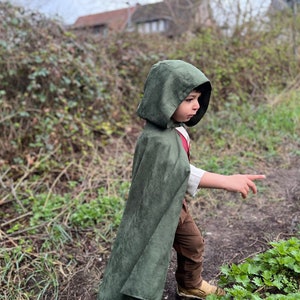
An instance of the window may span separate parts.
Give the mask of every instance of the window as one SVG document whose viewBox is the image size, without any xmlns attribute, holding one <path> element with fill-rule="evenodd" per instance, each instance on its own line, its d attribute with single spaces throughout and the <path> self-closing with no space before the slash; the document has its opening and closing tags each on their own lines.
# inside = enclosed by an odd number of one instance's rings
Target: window
<svg viewBox="0 0 300 300">
<path fill-rule="evenodd" d="M 167 30 L 168 28 L 166 20 L 159 20 L 158 26 L 158 30 L 159 32 L 163 32 Z"/>
<path fill-rule="evenodd" d="M 92 33 L 96 35 L 97 34 L 104 36 L 108 35 L 107 34 L 107 26 L 106 26 L 102 24 L 100 25 L 96 25 L 92 27 Z"/>
<path fill-rule="evenodd" d="M 147 22 L 141 23 L 138 24 L 137 27 L 138 32 L 143 33 L 151 33 L 164 32 L 168 30 L 168 24 L 167 20 L 161 19 L 160 20 L 156 20 Z"/>
</svg>

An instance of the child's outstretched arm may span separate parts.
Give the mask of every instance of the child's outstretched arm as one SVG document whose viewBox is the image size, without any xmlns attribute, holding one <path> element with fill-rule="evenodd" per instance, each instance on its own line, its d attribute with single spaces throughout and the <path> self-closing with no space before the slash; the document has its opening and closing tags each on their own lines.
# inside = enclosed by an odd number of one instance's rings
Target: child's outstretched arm
<svg viewBox="0 0 300 300">
<path fill-rule="evenodd" d="M 265 179 L 265 175 L 253 175 L 249 174 L 243 175 L 238 174 L 232 175 L 222 175 L 214 173 L 205 172 L 200 181 L 199 187 L 206 188 L 213 188 L 222 189 L 233 192 L 237 192 L 241 193 L 242 197 L 246 198 L 251 189 L 254 194 L 258 191 L 254 181 L 257 180 Z"/>
</svg>

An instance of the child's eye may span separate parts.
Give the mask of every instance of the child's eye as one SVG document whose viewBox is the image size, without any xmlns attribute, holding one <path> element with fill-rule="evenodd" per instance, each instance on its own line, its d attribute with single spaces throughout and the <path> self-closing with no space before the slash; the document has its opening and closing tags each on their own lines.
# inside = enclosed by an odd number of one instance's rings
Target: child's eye
<svg viewBox="0 0 300 300">
<path fill-rule="evenodd" d="M 190 102 L 194 99 L 192 98 L 186 98 L 185 101 Z"/>
</svg>

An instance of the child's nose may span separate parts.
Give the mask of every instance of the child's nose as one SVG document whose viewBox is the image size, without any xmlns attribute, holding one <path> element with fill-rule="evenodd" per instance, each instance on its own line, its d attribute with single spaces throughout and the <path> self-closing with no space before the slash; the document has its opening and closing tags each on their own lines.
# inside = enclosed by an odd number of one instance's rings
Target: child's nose
<svg viewBox="0 0 300 300">
<path fill-rule="evenodd" d="M 197 100 L 194 104 L 193 108 L 194 110 L 198 110 L 200 107 L 200 105 L 198 101 Z"/>
</svg>

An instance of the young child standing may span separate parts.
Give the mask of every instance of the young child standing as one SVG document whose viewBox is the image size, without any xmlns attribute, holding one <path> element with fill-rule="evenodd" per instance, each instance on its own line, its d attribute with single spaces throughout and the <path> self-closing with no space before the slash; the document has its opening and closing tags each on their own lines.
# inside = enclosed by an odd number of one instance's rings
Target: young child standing
<svg viewBox="0 0 300 300">
<path fill-rule="evenodd" d="M 194 299 L 202 299 L 211 294 L 224 295 L 224 291 L 202 279 L 202 258 L 204 247 L 204 241 L 201 234 L 188 210 L 187 204 L 184 198 L 186 193 L 194 196 L 199 188 L 217 188 L 240 193 L 245 198 L 250 190 L 257 192 L 254 180 L 266 178 L 264 175 L 235 175 L 227 176 L 204 171 L 191 165 L 189 161 L 189 138 L 186 128 L 197 124 L 205 113 L 208 107 L 211 91 L 211 84 L 204 74 L 194 66 L 181 60 L 167 60 L 159 62 L 152 66 L 144 86 L 144 95 L 136 113 L 147 122 L 137 142 L 133 161 L 132 182 L 124 213 L 98 295 L 98 300 L 127 300 L 131 299 L 154 300 L 161 300 L 170 259 L 172 245 L 177 253 L 177 268 L 176 272 L 177 290 L 178 295 Z"/>
</svg>

